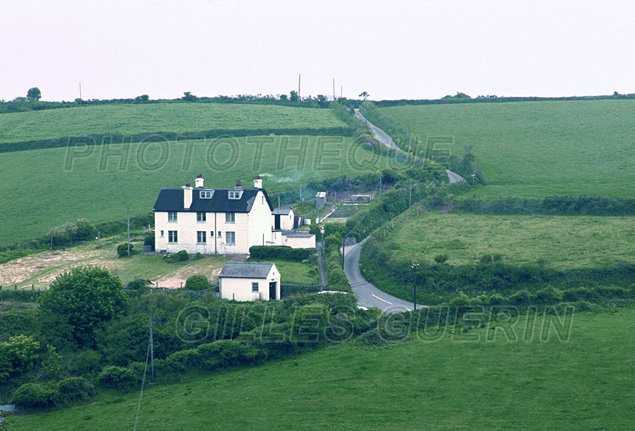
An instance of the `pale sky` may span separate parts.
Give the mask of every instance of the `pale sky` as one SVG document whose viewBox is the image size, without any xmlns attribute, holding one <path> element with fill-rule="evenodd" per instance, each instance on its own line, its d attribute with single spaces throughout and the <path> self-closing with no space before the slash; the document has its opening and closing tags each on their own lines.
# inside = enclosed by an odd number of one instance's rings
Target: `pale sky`
<svg viewBox="0 0 635 431">
<path fill-rule="evenodd" d="M 437 98 L 460 91 L 472 96 L 494 94 L 501 96 L 560 96 L 635 93 L 635 1 L 553 0 L 419 0 L 415 1 L 339 0 L 126 0 L 0 0 L 0 100 L 26 96 L 27 90 L 37 85 L 45 100 L 73 100 L 78 97 L 81 81 L 83 99 L 133 98 L 146 93 L 153 99 L 181 97 L 186 90 L 198 96 L 253 94 L 287 94 L 298 87 L 298 74 L 302 74 L 302 95 L 332 94 L 334 78 L 338 97 L 342 86 L 344 97 L 355 98 L 366 90 L 372 99 Z"/>
</svg>

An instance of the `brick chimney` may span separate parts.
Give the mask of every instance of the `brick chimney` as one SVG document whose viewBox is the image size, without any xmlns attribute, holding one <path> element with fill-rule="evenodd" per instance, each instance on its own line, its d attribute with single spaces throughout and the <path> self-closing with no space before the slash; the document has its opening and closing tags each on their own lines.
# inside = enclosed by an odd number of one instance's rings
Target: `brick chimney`
<svg viewBox="0 0 635 431">
<path fill-rule="evenodd" d="M 189 209 L 192 203 L 193 195 L 193 189 L 190 184 L 186 184 L 183 188 L 184 192 L 183 194 L 184 198 L 184 208 Z"/>
<path fill-rule="evenodd" d="M 260 176 L 256 176 L 254 180 L 254 188 L 258 189 L 262 189 L 262 180 Z"/>
<path fill-rule="evenodd" d="M 195 182 L 195 187 L 200 188 L 204 187 L 204 180 L 202 174 L 200 174 L 196 177 Z"/>
</svg>

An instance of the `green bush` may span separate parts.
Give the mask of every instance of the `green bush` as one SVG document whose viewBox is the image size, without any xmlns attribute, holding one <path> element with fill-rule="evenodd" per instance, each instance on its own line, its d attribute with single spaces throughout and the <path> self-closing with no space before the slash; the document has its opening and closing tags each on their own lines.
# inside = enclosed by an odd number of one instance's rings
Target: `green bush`
<svg viewBox="0 0 635 431">
<path fill-rule="evenodd" d="M 73 402 L 87 399 L 95 395 L 95 388 L 89 381 L 81 377 L 70 377 L 60 381 L 58 385 L 60 397 L 60 400 L 71 403 Z"/>
<path fill-rule="evenodd" d="M 128 244 L 126 243 L 124 243 L 117 246 L 117 253 L 119 256 L 120 257 L 128 256 Z M 134 248 L 133 244 L 130 244 L 130 252 L 132 255 L 133 246 Z"/>
<path fill-rule="evenodd" d="M 84 376 L 91 378 L 101 371 L 101 367 L 100 363 L 101 359 L 101 355 L 97 352 L 93 350 L 83 350 L 76 355 L 76 356 L 68 366 L 68 370 L 72 373 Z"/>
<path fill-rule="evenodd" d="M 145 237 L 144 242 L 144 246 L 151 246 L 151 250 L 154 251 L 155 251 L 155 239 L 154 235 L 149 236 Z"/>
<path fill-rule="evenodd" d="M 309 259 L 311 255 L 315 253 L 315 250 L 311 249 L 296 249 L 285 246 L 252 246 L 249 250 L 251 258 L 262 259 L 285 260 L 301 262 L 304 260 Z"/>
<path fill-rule="evenodd" d="M 127 284 L 127 288 L 133 290 L 140 292 L 143 292 L 149 290 L 148 283 L 148 281 L 143 279 L 135 279 Z"/>
<path fill-rule="evenodd" d="M 196 274 L 191 276 L 186 280 L 186 284 L 185 288 L 189 290 L 204 290 L 209 288 L 210 284 L 208 278 L 204 275 L 200 274 Z"/>
<path fill-rule="evenodd" d="M 57 385 L 48 385 L 37 383 L 26 383 L 18 388 L 14 393 L 12 402 L 20 406 L 29 407 L 51 407 L 58 403 L 60 398 L 60 394 Z"/>
<path fill-rule="evenodd" d="M 439 254 L 434 257 L 434 261 L 438 264 L 441 264 L 446 262 L 449 258 L 450 257 L 446 254 Z"/>
<path fill-rule="evenodd" d="M 136 382 L 133 372 L 127 368 L 116 366 L 107 366 L 101 373 L 98 378 L 100 385 L 106 388 L 110 388 L 125 391 L 130 391 Z"/>
<path fill-rule="evenodd" d="M 172 263 L 183 262 L 189 260 L 189 255 L 187 251 L 186 250 L 182 250 L 166 258 L 167 263 Z"/>
</svg>

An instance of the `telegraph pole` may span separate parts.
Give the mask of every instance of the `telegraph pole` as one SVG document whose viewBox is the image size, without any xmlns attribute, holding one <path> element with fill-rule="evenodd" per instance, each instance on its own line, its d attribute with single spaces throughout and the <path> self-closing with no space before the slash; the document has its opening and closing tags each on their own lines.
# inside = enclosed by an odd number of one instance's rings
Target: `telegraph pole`
<svg viewBox="0 0 635 431">
<path fill-rule="evenodd" d="M 151 370 L 152 378 L 151 380 L 154 384 L 155 380 L 154 359 L 153 344 L 153 332 L 152 317 L 150 314 L 149 318 L 150 330 L 150 343 L 151 363 Z"/>
<path fill-rule="evenodd" d="M 381 204 L 381 199 L 382 185 L 382 174 L 380 171 L 379 188 L 379 201 Z"/>
<path fill-rule="evenodd" d="M 413 271 L 413 275 L 414 295 L 414 303 L 413 301 L 414 307 L 414 311 L 416 311 L 416 305 L 417 307 L 416 301 L 417 303 L 416 294 L 416 270 L 419 265 L 417 263 L 413 263 L 412 265 Z"/>
<path fill-rule="evenodd" d="M 129 257 L 131 253 L 130 246 L 130 210 L 128 206 L 127 209 L 127 230 L 128 248 L 128 255 Z"/>
</svg>

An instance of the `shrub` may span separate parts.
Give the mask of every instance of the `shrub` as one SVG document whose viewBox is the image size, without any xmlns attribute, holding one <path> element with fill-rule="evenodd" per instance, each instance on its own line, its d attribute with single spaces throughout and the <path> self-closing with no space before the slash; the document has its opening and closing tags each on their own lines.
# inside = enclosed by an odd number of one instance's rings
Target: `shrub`
<svg viewBox="0 0 635 431">
<path fill-rule="evenodd" d="M 441 264 L 446 262 L 449 258 L 450 257 L 446 254 L 439 254 L 434 257 L 434 261 L 438 264 Z"/>
<path fill-rule="evenodd" d="M 52 407 L 59 401 L 60 395 L 59 390 L 56 385 L 46 385 L 38 383 L 26 383 L 18 388 L 13 395 L 13 403 L 21 406 L 30 407 Z"/>
<path fill-rule="evenodd" d="M 80 377 L 70 377 L 60 381 L 58 385 L 60 397 L 61 400 L 67 402 L 73 402 L 87 399 L 95 395 L 95 389 L 93 385 L 84 378 Z"/>
<path fill-rule="evenodd" d="M 144 246 L 151 246 L 151 250 L 154 251 L 155 251 L 155 238 L 152 234 L 152 236 L 149 236 L 145 237 L 144 242 Z"/>
<path fill-rule="evenodd" d="M 140 292 L 146 291 L 149 290 L 148 284 L 147 280 L 141 279 L 136 279 L 127 284 L 127 288 L 133 290 Z"/>
<path fill-rule="evenodd" d="M 103 387 L 108 388 L 117 389 L 123 391 L 128 391 L 136 384 L 136 380 L 132 371 L 127 368 L 116 366 L 108 366 L 100 373 L 98 380 Z"/>
<path fill-rule="evenodd" d="M 296 249 L 285 246 L 252 246 L 249 250 L 251 257 L 258 259 L 274 259 L 296 261 L 300 262 L 309 258 L 314 253 L 314 249 Z"/>
<path fill-rule="evenodd" d="M 123 257 L 128 255 L 128 244 L 126 243 L 124 243 L 117 246 L 117 254 L 120 256 L 118 257 Z M 130 252 L 132 255 L 133 245 L 133 244 L 130 244 Z"/>
<path fill-rule="evenodd" d="M 90 377 L 94 376 L 101 371 L 101 364 L 100 366 L 101 355 L 97 352 L 93 350 L 85 350 L 80 352 L 79 352 L 68 367 L 68 370 L 72 373 Z"/>
<path fill-rule="evenodd" d="M 189 255 L 187 251 L 185 250 L 181 250 L 181 251 L 166 258 L 167 262 L 172 263 L 183 262 L 188 260 L 189 259 Z"/>
<path fill-rule="evenodd" d="M 204 275 L 200 274 L 196 274 L 189 277 L 186 281 L 186 289 L 191 290 L 204 290 L 209 288 L 210 284 L 208 278 Z"/>
</svg>

